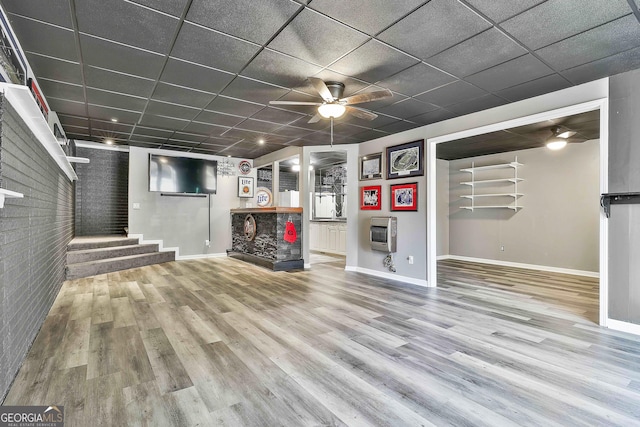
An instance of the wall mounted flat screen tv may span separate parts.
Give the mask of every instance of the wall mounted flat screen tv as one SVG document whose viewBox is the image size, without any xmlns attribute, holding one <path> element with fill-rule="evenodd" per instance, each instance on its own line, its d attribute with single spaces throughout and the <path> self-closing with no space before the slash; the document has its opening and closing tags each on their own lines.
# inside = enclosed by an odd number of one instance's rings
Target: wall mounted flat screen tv
<svg viewBox="0 0 640 427">
<path fill-rule="evenodd" d="M 149 159 L 149 191 L 154 192 L 196 194 L 216 194 L 217 184 L 217 161 L 211 160 L 150 154 Z"/>
</svg>

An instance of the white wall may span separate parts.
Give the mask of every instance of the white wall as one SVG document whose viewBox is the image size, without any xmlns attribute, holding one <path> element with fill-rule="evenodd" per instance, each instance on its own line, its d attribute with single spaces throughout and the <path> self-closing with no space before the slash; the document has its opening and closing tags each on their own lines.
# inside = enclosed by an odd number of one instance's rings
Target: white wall
<svg viewBox="0 0 640 427">
<path fill-rule="evenodd" d="M 174 156 L 201 158 L 221 161 L 228 158 L 217 156 L 209 156 L 171 151 L 131 147 L 129 162 L 129 234 L 142 234 L 145 240 L 162 240 L 164 247 L 178 247 L 180 257 L 216 254 L 222 254 L 231 247 L 231 234 L 230 209 L 244 207 L 245 199 L 237 198 L 237 176 L 218 176 L 217 193 L 208 197 L 183 197 L 161 196 L 160 192 L 148 192 L 148 161 L 150 153 Z M 209 202 L 211 207 L 211 234 L 209 237 Z M 133 209 L 133 203 L 140 203 L 140 209 Z M 211 242 L 209 248 L 204 243 L 208 238 Z M 237 165 L 240 159 L 229 158 Z M 255 176 L 255 167 L 248 176 Z"/>
<path fill-rule="evenodd" d="M 438 159 L 436 163 L 437 189 L 436 199 L 437 209 L 437 256 L 450 255 L 449 246 L 449 232 L 450 228 L 449 219 L 449 204 L 450 200 L 449 187 L 450 180 L 449 179 L 450 166 L 447 160 Z"/>
<path fill-rule="evenodd" d="M 450 254 L 460 256 L 537 265 L 592 272 L 597 272 L 599 267 L 599 143 L 595 140 L 581 143 L 568 144 L 563 150 L 553 151 L 545 147 L 450 161 L 449 238 Z M 524 208 L 517 212 L 505 209 L 477 209 L 471 211 L 460 208 L 471 205 L 471 201 L 460 197 L 471 193 L 471 187 L 459 183 L 471 180 L 470 174 L 459 170 L 470 167 L 472 162 L 477 166 L 514 162 L 514 155 L 522 165 L 518 170 L 518 176 L 524 179 L 518 186 L 518 192 L 524 195 L 517 200 Z M 496 169 L 477 173 L 476 180 L 513 177 L 513 169 Z M 499 187 L 476 186 L 476 193 L 492 193 L 513 192 L 513 184 Z M 510 198 L 476 198 L 475 204 L 512 203 L 514 199 Z"/>
</svg>

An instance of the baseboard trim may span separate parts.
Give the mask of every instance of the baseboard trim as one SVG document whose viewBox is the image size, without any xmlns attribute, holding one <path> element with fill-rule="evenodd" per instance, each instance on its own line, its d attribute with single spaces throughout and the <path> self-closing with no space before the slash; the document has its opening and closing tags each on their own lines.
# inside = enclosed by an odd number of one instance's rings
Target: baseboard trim
<svg viewBox="0 0 640 427">
<path fill-rule="evenodd" d="M 487 259 L 452 255 L 446 255 L 437 257 L 438 260 L 452 259 L 453 260 L 464 261 L 488 264 L 510 267 L 544 271 L 565 274 L 573 275 L 596 278 L 600 277 L 599 273 L 597 272 L 570 269 L 548 266 L 529 264 L 505 261 Z"/>
<path fill-rule="evenodd" d="M 140 234 L 128 234 L 127 237 L 132 238 L 137 238 L 140 244 L 157 244 L 159 248 L 159 252 L 171 252 L 171 251 L 175 252 L 175 260 L 180 259 L 179 247 L 164 247 L 163 240 L 145 240 L 144 235 Z"/>
<path fill-rule="evenodd" d="M 436 260 L 443 260 L 450 259 L 451 256 L 449 255 L 440 255 L 436 257 Z"/>
<path fill-rule="evenodd" d="M 218 258 L 227 257 L 227 253 L 214 253 L 210 254 L 200 254 L 192 255 L 176 256 L 176 260 L 194 260 L 201 259 Z"/>
<path fill-rule="evenodd" d="M 312 265 L 309 263 L 305 263 L 304 265 L 304 269 L 311 269 Z"/>
<path fill-rule="evenodd" d="M 606 322 L 606 327 L 613 330 L 630 333 L 636 335 L 640 335 L 640 325 L 632 323 L 616 320 L 608 318 Z"/>
<path fill-rule="evenodd" d="M 410 277 L 397 275 L 392 273 L 383 272 L 375 270 L 360 267 L 346 266 L 345 271 L 355 272 L 377 277 L 393 280 L 424 287 L 430 287 L 426 280 L 418 279 Z"/>
</svg>

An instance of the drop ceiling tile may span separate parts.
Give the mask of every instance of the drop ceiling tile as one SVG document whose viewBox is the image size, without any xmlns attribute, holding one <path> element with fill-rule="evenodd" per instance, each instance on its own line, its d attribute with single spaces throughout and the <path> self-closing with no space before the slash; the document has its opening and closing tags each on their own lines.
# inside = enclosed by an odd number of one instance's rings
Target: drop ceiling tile
<svg viewBox="0 0 640 427">
<path fill-rule="evenodd" d="M 117 71 L 148 78 L 156 79 L 161 70 L 164 63 L 164 56 L 146 51 L 110 42 L 93 37 L 80 34 L 80 42 L 83 55 L 84 64 Z"/>
<path fill-rule="evenodd" d="M 567 88 L 572 84 L 558 74 L 553 74 L 548 76 L 547 76 L 502 90 L 494 93 L 497 95 L 511 101 L 517 101 L 552 92 Z"/>
<path fill-rule="evenodd" d="M 168 53 L 174 34 L 179 22 L 176 18 L 131 3 L 118 0 L 84 0 L 75 2 L 79 32 L 94 35 L 128 45 L 164 54 Z"/>
<path fill-rule="evenodd" d="M 269 133 L 275 130 L 281 126 L 281 124 L 277 123 L 266 122 L 257 120 L 247 119 L 236 126 L 238 129 L 254 131 L 259 132 Z"/>
<path fill-rule="evenodd" d="M 114 132 L 121 133 L 130 134 L 134 127 L 134 125 L 130 124 L 116 123 L 109 121 L 100 120 L 96 119 L 91 119 L 91 125 L 92 129 L 96 130 L 100 130 L 106 132 Z"/>
<path fill-rule="evenodd" d="M 133 134 L 130 139 L 131 141 L 151 143 L 158 144 L 162 144 L 164 143 L 169 139 L 165 138 L 160 138 L 148 136 L 143 135 Z"/>
<path fill-rule="evenodd" d="M 34 71 L 38 78 L 46 78 L 63 82 L 78 84 L 82 84 L 81 68 L 79 63 L 61 60 L 32 53 L 26 54 L 28 62 Z"/>
<path fill-rule="evenodd" d="M 450 119 L 457 116 L 456 114 L 450 111 L 443 109 L 439 109 L 416 116 L 410 118 L 411 121 L 416 122 L 422 125 L 426 125 Z"/>
<path fill-rule="evenodd" d="M 129 0 L 135 3 L 141 4 L 154 9 L 179 17 L 183 12 L 185 6 L 188 0 Z"/>
<path fill-rule="evenodd" d="M 390 134 L 396 133 L 422 126 L 421 124 L 405 121 L 398 121 L 388 125 L 377 128 L 382 131 L 392 133 Z"/>
<path fill-rule="evenodd" d="M 3 1 L 2 6 L 6 13 L 20 15 L 48 23 L 68 28 L 72 28 L 71 13 L 68 2 L 64 1 L 52 1 L 44 3 L 40 0 L 21 0 L 17 1 Z M 9 16 L 10 21 L 13 18 Z"/>
<path fill-rule="evenodd" d="M 115 93 L 97 89 L 87 88 L 87 100 L 89 104 L 97 105 L 120 109 L 142 112 L 144 109 L 147 102 L 145 98 L 129 96 L 129 95 Z"/>
<path fill-rule="evenodd" d="M 188 23 L 184 23 L 181 29 L 172 51 L 171 56 L 218 69 L 235 73 L 240 71 L 259 50 L 260 46 L 202 27 Z"/>
<path fill-rule="evenodd" d="M 194 90 L 185 87 L 173 85 L 161 82 L 158 83 L 152 95 L 152 99 L 188 106 L 199 108 L 203 108 L 211 102 L 215 96 L 214 94 L 206 92 Z"/>
<path fill-rule="evenodd" d="M 268 47 L 315 64 L 325 66 L 334 61 L 366 41 L 368 37 L 333 20 L 309 9 L 304 9 L 300 14 L 296 16 L 286 28 L 270 43 Z"/>
<path fill-rule="evenodd" d="M 83 127 L 88 127 L 90 121 L 86 117 L 82 117 L 63 114 L 57 113 L 61 123 L 64 125 Z"/>
<path fill-rule="evenodd" d="M 280 136 L 294 138 L 299 138 L 304 136 L 311 132 L 309 129 L 307 129 L 291 126 L 283 126 L 273 131 L 273 133 Z"/>
<path fill-rule="evenodd" d="M 531 9 L 504 22 L 502 27 L 531 49 L 538 49 L 551 44 L 630 13 L 631 11 L 626 0 L 549 0 Z"/>
<path fill-rule="evenodd" d="M 348 1 L 340 0 L 314 0 L 311 4 L 311 8 L 370 35 L 374 35 L 381 31 L 401 18 L 426 1 L 424 0 L 403 0 L 399 1 L 377 0 L 352 0 Z"/>
<path fill-rule="evenodd" d="M 314 102 L 320 102 L 322 101 L 318 93 L 316 91 L 314 95 L 299 92 L 297 91 L 291 91 L 286 94 L 278 99 L 278 101 L 291 101 Z M 290 111 L 296 112 L 302 114 L 310 115 L 314 115 L 317 110 L 316 106 L 285 105 L 278 105 L 277 108 Z M 310 92 L 313 90 L 311 88 Z"/>
<path fill-rule="evenodd" d="M 437 109 L 438 107 L 434 105 L 422 102 L 412 98 L 408 98 L 399 102 L 380 109 L 379 111 L 389 115 L 404 119 L 410 117 L 428 112 Z"/>
<path fill-rule="evenodd" d="M 234 81 L 225 88 L 222 94 L 229 97 L 237 98 L 258 103 L 266 104 L 271 100 L 277 100 L 289 91 L 286 89 L 265 83 L 241 77 L 236 77 Z M 212 109 L 209 105 L 208 109 Z"/>
<path fill-rule="evenodd" d="M 249 116 L 264 108 L 264 105 L 247 102 L 219 95 L 206 107 L 209 110 L 230 114 L 236 114 L 242 116 Z"/>
<path fill-rule="evenodd" d="M 200 113 L 201 109 L 177 105 L 154 100 L 150 100 L 145 111 L 145 114 L 149 114 L 161 116 L 165 116 L 187 120 L 192 120 Z"/>
<path fill-rule="evenodd" d="M 420 62 L 420 61 L 386 45 L 376 40 L 370 40 L 362 46 L 357 49 L 330 66 L 332 70 L 372 83 L 385 79 L 396 73 Z"/>
<path fill-rule="evenodd" d="M 178 60 L 170 57 L 160 79 L 161 81 L 178 85 L 184 86 L 203 91 L 217 93 L 233 79 L 234 75 L 229 73 Z"/>
<path fill-rule="evenodd" d="M 490 19 L 498 23 L 523 12 L 528 9 L 541 3 L 547 0 L 520 0 L 516 1 L 510 0 L 466 0 L 470 5 L 476 8 Z"/>
<path fill-rule="evenodd" d="M 75 85 L 41 78 L 37 80 L 45 97 L 45 98 L 52 97 L 70 100 L 73 101 L 84 102 L 84 93 L 82 85 Z"/>
<path fill-rule="evenodd" d="M 186 132 L 191 132 L 206 135 L 214 134 L 218 135 L 225 131 L 230 128 L 229 127 L 194 121 L 191 121 L 183 130 Z"/>
<path fill-rule="evenodd" d="M 291 125 L 296 127 L 305 129 L 309 131 L 314 131 L 323 130 L 329 128 L 330 124 L 327 120 L 323 119 L 317 122 L 313 123 L 307 123 L 312 116 L 307 116 L 299 119 L 291 124 Z M 343 119 L 338 119 L 341 120 Z"/>
<path fill-rule="evenodd" d="M 219 155 L 229 155 L 233 157 L 253 159 L 255 157 L 250 157 L 250 150 L 233 147 L 229 147 L 223 151 L 219 152 Z"/>
<path fill-rule="evenodd" d="M 172 150 L 176 151 L 187 152 L 191 151 L 192 148 L 193 150 L 193 144 L 182 144 L 179 142 L 166 141 L 168 142 L 164 144 L 160 147 L 163 149 Z"/>
<path fill-rule="evenodd" d="M 141 78 L 131 75 L 89 66 L 85 66 L 85 79 L 87 86 L 99 89 L 108 90 L 125 94 L 143 97 L 148 97 L 153 89 L 155 82 L 154 80 Z"/>
<path fill-rule="evenodd" d="M 270 83 L 286 87 L 297 88 L 302 88 L 309 87 L 306 78 L 314 75 L 319 72 L 321 68 L 299 59 L 273 51 L 274 50 L 265 49 L 256 56 L 245 70 L 242 71 L 242 75 Z"/>
<path fill-rule="evenodd" d="M 169 131 L 164 129 L 160 129 L 141 126 L 139 125 L 135 125 L 135 129 L 134 133 L 141 135 L 160 137 L 165 139 L 169 137 L 173 134 L 173 131 Z"/>
<path fill-rule="evenodd" d="M 199 122 L 204 123 L 212 124 L 220 126 L 232 127 L 238 124 L 246 118 L 244 117 L 237 116 L 211 111 L 204 110 L 198 114 L 194 120 Z"/>
<path fill-rule="evenodd" d="M 203 142 L 203 144 L 212 145 L 214 145 L 226 147 L 230 146 L 238 142 L 239 140 L 240 139 L 228 138 L 220 137 L 216 136 L 212 136 L 207 139 L 207 140 Z"/>
<path fill-rule="evenodd" d="M 89 116 L 95 119 L 110 120 L 113 118 L 117 118 L 121 123 L 136 123 L 140 117 L 140 113 L 138 112 L 102 106 L 88 104 L 88 112 Z"/>
<path fill-rule="evenodd" d="M 455 78 L 438 70 L 431 66 L 423 63 L 419 63 L 388 78 L 379 82 L 378 85 L 399 93 L 410 96 L 427 91 L 451 82 L 455 80 Z"/>
<path fill-rule="evenodd" d="M 162 144 L 151 143 L 138 141 L 133 140 L 129 140 L 129 145 L 132 146 L 146 148 L 160 148 Z"/>
<path fill-rule="evenodd" d="M 462 41 L 491 27 L 489 23 L 457 1 L 445 0 L 432 0 L 413 13 L 380 34 L 379 38 L 390 44 L 422 59 L 426 59 Z"/>
<path fill-rule="evenodd" d="M 196 134 L 187 132 L 176 132 L 170 139 L 170 141 L 175 141 L 177 140 L 185 142 L 194 143 L 198 143 L 202 142 L 208 138 L 208 136 L 200 134 Z"/>
<path fill-rule="evenodd" d="M 379 128 L 386 125 L 397 121 L 399 119 L 396 117 L 394 117 L 378 112 L 378 117 L 371 121 L 369 121 L 353 117 L 354 116 L 348 115 L 344 120 L 352 123 L 371 128 Z"/>
<path fill-rule="evenodd" d="M 49 105 L 50 109 L 60 114 L 64 114 L 76 116 L 86 116 L 86 110 L 85 103 L 81 102 L 69 101 L 64 99 L 60 99 L 52 97 L 47 97 L 47 102 Z"/>
<path fill-rule="evenodd" d="M 129 132 L 121 132 L 98 129 L 92 128 L 91 135 L 97 138 L 111 139 L 125 141 L 129 139 Z"/>
<path fill-rule="evenodd" d="M 459 115 L 463 115 L 496 107 L 508 103 L 508 101 L 500 98 L 491 94 L 487 94 L 480 97 L 453 105 L 447 106 L 447 109 Z"/>
<path fill-rule="evenodd" d="M 389 135 L 389 133 L 387 132 L 382 131 L 374 129 L 370 129 L 360 133 L 353 135 L 354 137 L 359 139 L 362 141 L 369 141 L 373 140 Z"/>
<path fill-rule="evenodd" d="M 288 111 L 277 108 L 267 107 L 253 115 L 251 118 L 260 120 L 269 121 L 275 123 L 287 124 L 297 120 L 306 115 L 289 111 Z"/>
<path fill-rule="evenodd" d="M 360 126 L 356 126 L 349 124 L 345 123 L 341 123 L 334 126 L 334 137 L 347 137 L 361 133 L 366 130 L 368 130 L 367 128 Z"/>
<path fill-rule="evenodd" d="M 73 134 L 78 135 L 80 134 L 89 136 L 90 134 L 88 127 L 84 126 L 79 126 L 63 125 L 63 127 L 65 134 L 69 139 L 68 135 Z"/>
<path fill-rule="evenodd" d="M 214 155 L 220 152 L 222 150 L 221 149 L 213 147 L 203 146 L 204 145 L 199 145 L 189 152 L 201 154 Z"/>
<path fill-rule="evenodd" d="M 579 84 L 605 77 L 640 68 L 640 48 L 636 48 L 631 50 L 624 52 L 605 58 L 583 65 L 564 71 L 562 74 L 574 84 Z"/>
<path fill-rule="evenodd" d="M 189 120 L 178 119 L 173 117 L 159 116 L 148 114 L 144 114 L 141 119 L 139 123 L 146 126 L 163 128 L 173 130 L 181 130 L 189 124 Z"/>
<path fill-rule="evenodd" d="M 228 34 L 260 44 L 266 43 L 296 12 L 301 5 L 288 0 L 236 0 L 232 2 L 223 0 L 194 0 L 191 5 L 186 19 Z"/>
<path fill-rule="evenodd" d="M 528 54 L 521 57 L 481 72 L 466 78 L 467 81 L 490 92 L 493 92 L 540 78 L 553 73 L 553 70 L 532 55 Z"/>
<path fill-rule="evenodd" d="M 463 81 L 457 81 L 452 83 L 417 96 L 415 98 L 421 101 L 444 107 L 484 95 L 486 92 Z"/>
<path fill-rule="evenodd" d="M 622 18 L 564 40 L 541 49 L 535 52 L 556 71 L 568 69 L 603 58 L 640 46 L 640 25 L 633 14 Z"/>
<path fill-rule="evenodd" d="M 429 59 L 429 64 L 433 65 L 445 71 L 462 78 L 480 71 L 497 65 L 527 53 L 527 51 L 498 30 L 494 28 L 490 29 L 448 49 Z"/>
<path fill-rule="evenodd" d="M 24 51 L 35 53 L 71 61 L 78 62 L 74 34 L 72 30 L 51 25 L 12 15 L 10 19 L 11 25 L 15 32 Z"/>
</svg>

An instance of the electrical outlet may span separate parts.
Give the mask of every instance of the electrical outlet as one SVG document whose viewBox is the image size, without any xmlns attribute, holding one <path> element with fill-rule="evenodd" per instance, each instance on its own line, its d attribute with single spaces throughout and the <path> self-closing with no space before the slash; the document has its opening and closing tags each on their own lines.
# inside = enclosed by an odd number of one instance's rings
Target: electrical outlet
<svg viewBox="0 0 640 427">
<path fill-rule="evenodd" d="M 407 259 L 409 264 L 413 264 L 414 262 L 414 257 L 412 256 L 408 256 Z"/>
<path fill-rule="evenodd" d="M 505 251 L 505 247 L 503 246 L 501 246 L 500 249 L 501 251 Z"/>
<path fill-rule="evenodd" d="M 133 203 L 133 209 L 137 209 L 136 210 L 140 209 L 140 203 Z"/>
<path fill-rule="evenodd" d="M 205 244 L 207 247 L 210 246 L 210 240 L 206 239 L 208 240 L 205 240 Z"/>
</svg>

